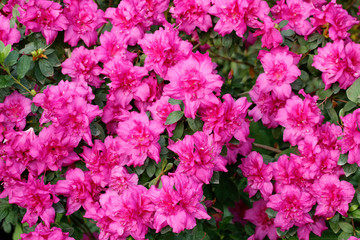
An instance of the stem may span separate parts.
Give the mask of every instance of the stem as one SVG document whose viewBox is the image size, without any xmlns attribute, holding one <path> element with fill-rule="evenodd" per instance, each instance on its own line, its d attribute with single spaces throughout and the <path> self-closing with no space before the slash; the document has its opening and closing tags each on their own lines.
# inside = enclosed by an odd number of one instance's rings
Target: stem
<svg viewBox="0 0 360 240">
<path fill-rule="evenodd" d="M 35 96 L 35 94 L 34 94 L 26 87 L 18 80 L 11 74 L 8 68 L 7 68 L 2 64 L 1 63 L 2 68 L 7 72 L 7 74 L 11 76 L 15 83 L 19 84 L 22 88 L 23 88 L 29 93 L 33 96 Z"/>
<path fill-rule="evenodd" d="M 283 152 L 279 149 L 264 145 L 263 144 L 253 143 L 253 146 L 259 148 L 271 151 L 276 153 L 280 153 Z"/>
<path fill-rule="evenodd" d="M 218 54 L 209 50 L 209 53 L 214 56 L 225 60 L 237 63 L 246 65 L 252 67 L 254 67 L 254 65 L 250 64 L 251 63 L 241 61 L 239 60 L 224 56 Z"/>
</svg>

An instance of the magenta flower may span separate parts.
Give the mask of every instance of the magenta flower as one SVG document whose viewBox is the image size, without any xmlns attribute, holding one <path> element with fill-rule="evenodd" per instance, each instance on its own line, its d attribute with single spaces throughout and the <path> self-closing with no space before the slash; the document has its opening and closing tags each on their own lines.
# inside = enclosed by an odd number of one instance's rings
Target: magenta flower
<svg viewBox="0 0 360 240">
<path fill-rule="evenodd" d="M 348 163 L 351 164 L 357 163 L 360 167 L 360 160 L 358 156 L 359 156 L 360 152 L 360 133 L 359 129 L 360 117 L 360 109 L 358 109 L 351 113 L 346 115 L 346 116 L 340 118 L 342 119 L 344 128 L 343 129 L 343 137 L 339 142 L 341 147 L 341 151 L 343 154 L 349 152 L 348 159 Z"/>
<path fill-rule="evenodd" d="M 349 204 L 352 200 L 354 196 L 355 192 L 354 188 L 352 184 L 346 181 L 340 181 L 338 177 L 334 175 L 324 175 L 318 180 L 316 180 L 312 186 L 312 193 L 316 199 L 318 205 L 316 209 L 315 215 L 324 217 L 329 218 L 333 217 L 337 211 L 342 215 L 346 217 L 349 206 Z"/>
<path fill-rule="evenodd" d="M 64 14 L 69 22 L 69 25 L 65 32 L 64 42 L 68 42 L 71 46 L 75 47 L 81 38 L 88 47 L 89 47 L 95 44 L 97 39 L 97 29 L 107 22 L 103 17 L 104 13 L 101 9 L 98 9 L 97 4 L 90 0 L 64 0 L 65 5 Z"/>
<path fill-rule="evenodd" d="M 178 233 L 186 229 L 193 229 L 196 225 L 196 219 L 212 219 L 207 213 L 204 206 L 200 202 L 203 197 L 202 184 L 197 183 L 185 175 L 181 174 L 176 174 L 172 177 L 164 176 L 161 177 L 162 183 L 162 188 L 158 189 L 152 186 L 149 191 L 149 196 L 155 205 L 155 212 L 153 225 L 157 233 L 163 228 L 168 225 L 173 228 L 173 232 Z"/>
<path fill-rule="evenodd" d="M 38 220 L 38 216 L 42 219 L 48 228 L 54 221 L 55 215 L 55 211 L 52 205 L 60 200 L 56 197 L 52 187 L 50 184 L 45 185 L 43 182 L 43 179 L 36 179 L 30 174 L 27 182 L 19 182 L 15 185 L 11 195 L 9 197 L 9 203 L 14 204 L 14 203 L 26 209 L 26 213 L 23 218 L 22 223 L 27 222 L 31 228 Z"/>
<path fill-rule="evenodd" d="M 305 136 L 311 134 L 315 131 L 315 127 L 322 122 L 323 118 L 319 109 L 316 104 L 318 97 L 316 96 L 312 97 L 307 94 L 306 95 L 302 89 L 298 92 L 306 98 L 303 101 L 299 96 L 294 96 L 286 101 L 285 107 L 279 110 L 275 119 L 277 121 L 283 126 L 285 127 L 284 136 L 283 135 L 284 141 L 289 141 L 291 145 L 296 145 L 297 141 L 298 141 Z"/>
<path fill-rule="evenodd" d="M 185 107 L 184 113 L 185 117 L 195 119 L 196 112 L 200 106 L 200 104 L 213 96 L 213 92 L 219 93 L 223 82 L 220 76 L 215 73 L 215 66 L 208 54 L 204 55 L 198 52 L 190 55 L 188 59 L 180 61 L 174 66 L 168 69 L 167 75 L 165 79 L 170 81 L 170 83 L 164 87 L 164 95 L 176 99 L 184 101 Z"/>
<path fill-rule="evenodd" d="M 18 18 L 19 22 L 25 25 L 26 29 L 25 35 L 29 35 L 30 31 L 35 32 L 41 32 L 45 38 L 48 45 L 52 43 L 55 39 L 59 31 L 62 31 L 67 29 L 69 22 L 63 14 L 63 10 L 61 5 L 56 2 L 45 0 L 28 0 L 23 6 L 19 7 L 20 16 Z"/>
<path fill-rule="evenodd" d="M 173 135 L 172 132 L 176 127 L 176 123 L 169 125 L 165 125 L 166 120 L 169 114 L 174 111 L 180 111 L 181 109 L 179 105 L 171 105 L 168 101 L 170 98 L 166 96 L 163 96 L 159 99 L 149 107 L 148 108 L 148 109 L 151 113 L 152 118 L 155 120 L 159 120 L 166 128 L 169 134 L 169 138 Z"/>
<path fill-rule="evenodd" d="M 271 17 L 266 16 L 265 18 L 264 16 L 263 24 L 260 25 L 259 29 L 255 31 L 254 35 L 255 37 L 260 36 L 261 36 L 262 47 L 264 48 L 265 47 L 269 49 L 275 48 L 279 46 L 283 41 L 282 35 L 281 34 L 279 30 L 275 28 L 275 24 L 271 18 Z"/>
<path fill-rule="evenodd" d="M 164 78 L 168 70 L 168 68 L 172 67 L 179 61 L 187 59 L 190 54 L 192 50 L 192 46 L 189 42 L 181 40 L 176 30 L 172 28 L 172 26 L 165 25 L 165 29 L 161 28 L 152 34 L 146 33 L 143 39 L 139 40 L 138 44 L 140 45 L 144 52 L 146 56 L 145 63 L 145 67 L 149 70 L 153 70 L 159 75 Z"/>
<path fill-rule="evenodd" d="M 269 52 L 261 50 L 258 57 L 262 64 L 265 73 L 259 75 L 257 80 L 260 91 L 264 91 L 266 92 L 273 91 L 273 94 L 279 98 L 284 97 L 289 98 L 291 94 L 292 90 L 290 84 L 296 80 L 302 73 L 296 65 L 300 61 L 300 56 L 289 51 L 287 46 L 285 47 L 274 48 Z"/>
<path fill-rule="evenodd" d="M 60 228 L 54 227 L 50 228 L 47 226 L 42 225 L 44 224 L 38 224 L 36 227 L 34 232 L 26 233 L 22 233 L 21 236 L 21 240 L 48 240 L 52 239 L 61 240 L 75 240 L 74 238 L 70 237 L 69 238 L 69 233 L 67 232 L 64 233 Z"/>
<path fill-rule="evenodd" d="M 315 216 L 313 217 L 314 223 L 308 223 L 304 225 L 299 227 L 297 231 L 299 239 L 302 240 L 309 240 L 309 236 L 311 232 L 312 232 L 318 236 L 321 237 L 321 235 L 323 231 L 328 229 L 325 222 L 325 219 L 321 217 L 317 217 Z"/>
<path fill-rule="evenodd" d="M 30 112 L 31 114 L 31 100 L 27 98 L 21 94 L 16 91 L 10 95 L 5 97 L 4 103 L 0 103 L 0 122 L 1 122 L 9 129 L 13 129 L 15 126 L 17 130 L 22 130 L 25 128 L 26 122 L 26 117 Z"/>
<path fill-rule="evenodd" d="M 244 219 L 249 221 L 255 225 L 256 226 L 255 233 L 254 235 L 250 236 L 249 240 L 250 239 L 257 240 L 261 240 L 268 236 L 270 240 L 274 240 L 278 239 L 276 228 L 274 224 L 274 219 L 270 219 L 266 213 L 267 208 L 266 206 L 267 202 L 263 200 L 260 200 L 253 203 L 253 207 L 250 209 L 246 210 L 245 214 Z"/>
<path fill-rule="evenodd" d="M 234 0 L 214 0 L 213 3 L 214 5 L 209 9 L 209 13 L 219 18 L 217 23 L 213 29 L 217 32 L 222 36 L 226 36 L 225 35 L 230 33 L 234 30 L 239 37 L 243 37 L 243 34 L 247 31 L 247 26 L 245 22 L 245 17 L 244 19 L 246 9 L 249 5 L 248 1 Z"/>
<path fill-rule="evenodd" d="M 1 21 L 0 30 L 0 41 L 2 41 L 3 42 L 5 46 L 9 44 L 11 45 L 20 41 L 21 35 L 19 31 L 15 28 L 10 28 L 10 20 L 4 16 L 2 15 L 0 15 L 0 23 Z"/>
<path fill-rule="evenodd" d="M 177 142 L 173 144 L 168 146 L 168 149 L 178 154 L 180 163 L 176 171 L 178 173 L 184 173 L 189 176 L 194 177 L 197 181 L 202 183 L 209 184 L 209 183 L 214 171 L 220 171 L 227 172 L 226 166 L 227 162 L 220 154 L 221 150 L 221 145 L 214 142 L 214 135 L 209 135 L 203 132 L 197 132 L 192 135 L 186 135 L 183 140 Z"/>
<path fill-rule="evenodd" d="M 98 61 L 96 59 L 95 54 L 93 50 L 89 50 L 81 46 L 79 48 L 75 48 L 71 55 L 71 57 L 65 60 L 62 64 L 62 73 L 70 76 L 74 82 L 86 82 L 90 85 L 94 86 L 98 88 L 106 81 L 100 80 L 99 76 L 102 70 L 98 65 Z"/>
<path fill-rule="evenodd" d="M 207 32 L 210 27 L 212 27 L 212 21 L 210 15 L 207 14 L 210 8 L 210 0 L 202 0 L 188 1 L 174 0 L 174 6 L 170 8 L 170 12 L 176 20 L 176 24 L 179 26 L 179 30 L 183 31 L 190 35 L 195 29 L 197 27 L 202 31 Z"/>
<path fill-rule="evenodd" d="M 262 156 L 258 152 L 252 151 L 247 157 L 242 159 L 242 163 L 239 166 L 244 176 L 248 179 L 248 184 L 244 191 L 249 193 L 250 198 L 254 196 L 257 192 L 259 190 L 264 200 L 267 200 L 270 195 L 272 195 L 273 190 L 273 186 L 271 182 L 272 176 L 272 170 L 271 166 L 264 164 Z"/>
<path fill-rule="evenodd" d="M 132 174 L 128 173 L 127 169 L 123 167 L 119 166 L 115 166 L 111 171 L 110 183 L 109 185 L 110 189 L 111 189 L 118 192 L 118 194 L 121 194 L 126 190 L 138 184 L 138 177 L 136 173 Z"/>
<path fill-rule="evenodd" d="M 302 226 L 308 223 L 312 223 L 314 222 L 310 217 L 309 213 L 316 201 L 309 193 L 301 191 L 298 187 L 292 186 L 284 186 L 281 192 L 277 194 L 273 195 L 269 197 L 269 202 L 267 203 L 267 207 L 271 208 L 278 212 L 274 221 L 275 227 L 280 227 L 281 231 L 285 231 L 289 229 L 293 226 Z"/>
<path fill-rule="evenodd" d="M 118 125 L 117 133 L 121 140 L 121 145 L 125 150 L 130 160 L 125 165 L 141 166 L 143 165 L 147 157 L 149 157 L 157 162 L 160 162 L 160 146 L 158 142 L 160 138 L 160 134 L 164 131 L 164 128 L 160 121 L 154 120 L 149 120 L 148 116 L 144 113 L 131 112 L 129 119 Z"/>
<path fill-rule="evenodd" d="M 91 201 L 91 185 L 89 180 L 89 175 L 85 173 L 79 168 L 71 169 L 66 171 L 65 180 L 59 180 L 54 187 L 55 193 L 61 195 L 68 197 L 67 200 L 67 211 L 66 215 L 69 215 L 80 209 L 81 206 L 87 201 Z"/>
</svg>

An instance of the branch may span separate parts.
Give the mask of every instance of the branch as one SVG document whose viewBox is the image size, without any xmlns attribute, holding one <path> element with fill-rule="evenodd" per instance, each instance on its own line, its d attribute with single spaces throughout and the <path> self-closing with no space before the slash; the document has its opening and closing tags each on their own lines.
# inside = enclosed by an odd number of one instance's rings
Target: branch
<svg viewBox="0 0 360 240">
<path fill-rule="evenodd" d="M 259 148 L 263 149 L 277 153 L 281 153 L 282 151 L 279 149 L 271 147 L 266 145 L 255 143 L 253 143 L 253 146 Z"/>
<path fill-rule="evenodd" d="M 251 64 L 247 62 L 244 62 L 239 60 L 224 56 L 218 54 L 209 50 L 209 53 L 214 56 L 225 60 L 237 63 L 246 65 L 254 68 L 254 65 Z"/>
</svg>

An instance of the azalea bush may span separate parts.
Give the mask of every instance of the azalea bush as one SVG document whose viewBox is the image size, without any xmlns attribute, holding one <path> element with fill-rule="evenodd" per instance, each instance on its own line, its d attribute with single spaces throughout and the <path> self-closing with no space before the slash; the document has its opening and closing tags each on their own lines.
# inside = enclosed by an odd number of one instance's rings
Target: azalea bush
<svg viewBox="0 0 360 240">
<path fill-rule="evenodd" d="M 12 239 L 137 239 L 255 239 L 315 239 L 322 237 L 329 239 L 358 239 L 360 235 L 360 108 L 360 38 L 359 3 L 351 0 L 336 1 L 316 0 L 172 0 L 65 0 L 61 1 L 39 0 L 9 0 L 1 2 L 0 19 L 0 223 L 3 231 L 12 235 Z"/>
</svg>

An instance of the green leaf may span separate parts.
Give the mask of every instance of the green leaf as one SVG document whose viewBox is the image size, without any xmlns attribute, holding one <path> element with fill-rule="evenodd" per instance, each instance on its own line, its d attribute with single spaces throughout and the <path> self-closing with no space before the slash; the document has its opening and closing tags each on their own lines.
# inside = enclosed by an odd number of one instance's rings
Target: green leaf
<svg viewBox="0 0 360 240">
<path fill-rule="evenodd" d="M 279 28 L 283 28 L 284 27 L 288 24 L 288 20 L 284 20 L 282 21 L 278 24 Z"/>
<path fill-rule="evenodd" d="M 345 164 L 343 167 L 344 173 L 345 171 L 345 176 L 348 177 L 356 172 L 358 168 L 357 164 Z"/>
<path fill-rule="evenodd" d="M 5 47 L 4 43 L 1 41 L 0 42 L 0 54 L 2 52 Z"/>
<path fill-rule="evenodd" d="M 281 31 L 281 35 L 285 37 L 293 36 L 295 33 L 293 30 L 289 29 L 287 30 Z"/>
<path fill-rule="evenodd" d="M 12 66 L 17 63 L 17 62 L 19 55 L 18 51 L 12 51 L 7 57 L 4 62 L 4 65 L 10 67 L 8 66 Z"/>
<path fill-rule="evenodd" d="M 64 206 L 60 203 L 62 202 L 56 202 L 58 203 L 54 203 L 53 206 L 55 210 L 56 213 L 64 213 L 66 212 Z"/>
<path fill-rule="evenodd" d="M 146 168 L 146 172 L 147 174 L 150 178 L 154 176 L 156 170 L 156 166 L 153 161 L 152 162 L 151 160 Z"/>
<path fill-rule="evenodd" d="M 340 227 L 338 222 L 336 223 L 334 223 L 330 221 L 329 222 L 330 227 L 334 233 L 338 233 L 340 231 Z"/>
<path fill-rule="evenodd" d="M 46 56 L 48 56 L 48 60 L 52 65 L 54 67 L 60 67 L 61 65 L 61 64 L 56 54 L 57 53 L 53 53 L 48 55 Z"/>
<path fill-rule="evenodd" d="M 184 132 L 184 124 L 185 123 L 182 122 L 178 123 L 174 131 L 173 132 L 173 136 L 170 138 L 174 141 L 175 141 L 181 138 Z"/>
<path fill-rule="evenodd" d="M 334 123 L 338 123 L 339 122 L 339 118 L 334 108 L 330 108 L 328 109 L 327 110 L 327 111 L 329 115 L 331 120 L 330 122 Z"/>
<path fill-rule="evenodd" d="M 277 212 L 270 208 L 269 207 L 266 211 L 267 214 L 269 218 L 275 218 L 277 214 Z"/>
<path fill-rule="evenodd" d="M 193 119 L 189 118 L 187 118 L 187 121 L 190 127 L 194 132 L 199 131 L 201 131 L 203 126 L 203 122 L 198 118 Z"/>
<path fill-rule="evenodd" d="M 360 103 L 360 79 L 359 77 L 346 91 L 346 92 L 348 99 L 355 103 Z"/>
<path fill-rule="evenodd" d="M 11 76 L 9 75 L 0 75 L 0 88 L 6 88 L 11 86 L 15 83 L 14 82 Z"/>
<path fill-rule="evenodd" d="M 306 82 L 307 81 L 309 80 L 309 75 L 306 71 L 302 70 L 301 71 L 300 79 Z"/>
<path fill-rule="evenodd" d="M 342 230 L 347 233 L 351 233 L 350 234 L 353 232 L 353 228 L 351 224 L 346 222 L 339 222 L 339 225 L 341 229 Z"/>
<path fill-rule="evenodd" d="M 11 224 L 5 221 L 3 221 L 2 227 L 5 233 L 11 234 L 10 233 L 12 229 Z"/>
<path fill-rule="evenodd" d="M 300 46 L 297 51 L 298 53 L 303 54 L 307 52 L 308 52 L 308 47 L 307 47 L 303 45 L 304 46 Z"/>
<path fill-rule="evenodd" d="M 171 98 L 167 101 L 172 105 L 178 105 L 182 103 L 182 100 L 178 100 Z"/>
<path fill-rule="evenodd" d="M 3 207 L 5 208 L 0 208 L 0 221 L 4 219 L 9 213 L 9 208 L 7 207 Z"/>
<path fill-rule="evenodd" d="M 49 77 L 54 75 L 54 71 L 53 66 L 48 60 L 44 59 L 40 59 L 39 62 L 39 67 L 41 72 L 44 76 Z"/>
<path fill-rule="evenodd" d="M 34 74 L 36 79 L 37 80 L 42 84 L 46 83 L 45 82 L 46 77 L 43 75 L 40 69 L 39 64 L 38 62 L 35 62 L 34 70 Z"/>
<path fill-rule="evenodd" d="M 358 209 L 350 213 L 350 216 L 354 218 L 355 219 L 360 219 L 360 209 Z"/>
<path fill-rule="evenodd" d="M 21 239 L 21 236 L 20 236 L 23 232 L 22 226 L 21 224 L 17 224 L 14 231 L 12 238 L 13 240 L 17 240 Z"/>
<path fill-rule="evenodd" d="M 350 238 L 352 234 L 350 233 L 343 232 L 338 236 L 338 240 L 346 240 Z"/>
<path fill-rule="evenodd" d="M 323 90 L 325 89 L 321 89 L 317 91 L 316 94 L 318 97 L 319 95 L 319 100 L 321 100 L 325 99 L 329 97 L 333 94 L 333 91 L 331 89 Z"/>
<path fill-rule="evenodd" d="M 346 164 L 348 160 L 348 155 L 341 154 L 338 161 L 338 165 L 342 166 Z"/>
<path fill-rule="evenodd" d="M 2 50 L 2 55 L 4 60 L 7 56 L 8 56 L 11 51 L 11 45 L 9 44 Z"/>
<path fill-rule="evenodd" d="M 23 78 L 26 74 L 30 68 L 31 63 L 32 59 L 28 56 L 25 55 L 21 56 L 16 66 L 16 68 L 18 76 L 19 79 Z"/>
<path fill-rule="evenodd" d="M 165 172 L 166 172 L 172 169 L 173 167 L 173 163 L 168 163 L 165 168 L 164 171 Z"/>
<path fill-rule="evenodd" d="M 36 50 L 34 43 L 35 42 L 31 42 L 31 43 L 25 45 L 25 47 L 19 51 L 21 55 L 22 54 L 32 54 L 30 53 Z"/>
<path fill-rule="evenodd" d="M 225 35 L 222 39 L 222 43 L 223 47 L 227 49 L 231 47 L 233 42 L 233 36 L 232 38 L 231 34 L 229 34 Z"/>
<path fill-rule="evenodd" d="M 175 111 L 171 112 L 168 116 L 166 120 L 165 125 L 170 125 L 177 122 L 183 117 L 184 113 L 181 111 Z"/>
</svg>

